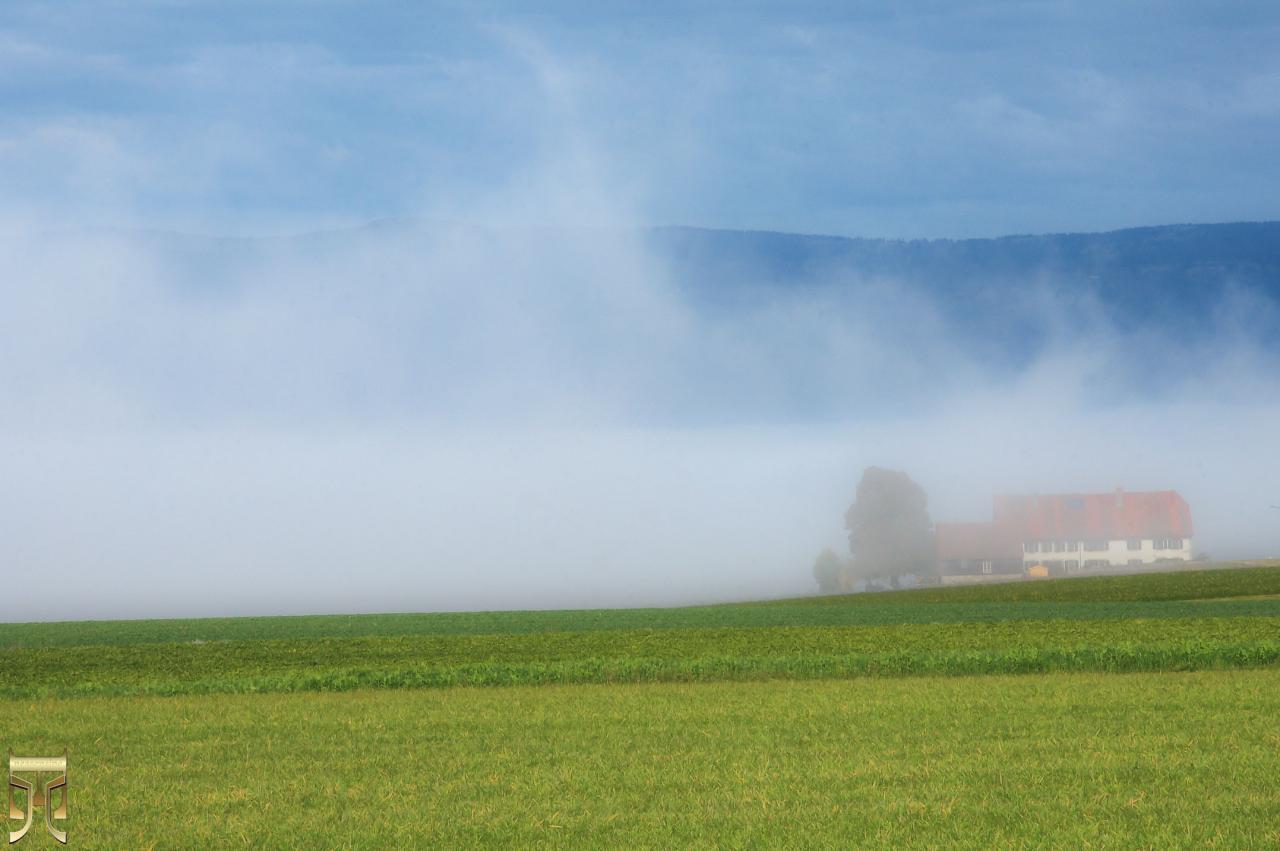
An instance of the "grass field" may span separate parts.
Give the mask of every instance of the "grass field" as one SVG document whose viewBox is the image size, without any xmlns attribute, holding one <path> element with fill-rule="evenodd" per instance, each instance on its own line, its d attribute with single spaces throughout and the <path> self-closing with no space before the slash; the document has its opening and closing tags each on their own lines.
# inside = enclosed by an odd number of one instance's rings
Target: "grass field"
<svg viewBox="0 0 1280 851">
<path fill-rule="evenodd" d="M 69 751 L 72 765 L 72 842 L 87 847 L 436 847 L 453 845 L 639 847 L 860 846 L 1260 847 L 1280 844 L 1280 605 L 1280 568 L 1253 568 L 1054 581 L 676 609 L 0 625 L 0 746 L 22 754 Z M 51 839 L 32 835 L 19 847 L 49 847 Z"/>
<path fill-rule="evenodd" d="M 1087 675 L 796 682 L 475 688 L 330 694 L 59 700 L 12 705 L 24 747 L 69 750 L 74 758 L 72 841 L 88 847 L 505 847 L 1018 846 L 1047 844 L 1075 848 L 1268 847 L 1279 843 L 1280 671 L 1231 671 L 1187 674 Z"/>
</svg>

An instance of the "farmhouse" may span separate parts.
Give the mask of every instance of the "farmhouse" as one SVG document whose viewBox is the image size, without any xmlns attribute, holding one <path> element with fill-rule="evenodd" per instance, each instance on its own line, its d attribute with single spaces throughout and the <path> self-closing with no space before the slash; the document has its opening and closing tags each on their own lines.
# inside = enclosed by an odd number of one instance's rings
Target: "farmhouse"
<svg viewBox="0 0 1280 851">
<path fill-rule="evenodd" d="M 936 523 L 935 534 L 939 572 L 945 575 L 1015 575 L 1041 565 L 1049 575 L 1068 574 L 1080 571 L 1190 560 L 1192 528 L 1189 506 L 1176 491 L 1130 492 L 1119 489 L 1113 492 L 1088 494 L 996 495 L 991 523 Z"/>
</svg>

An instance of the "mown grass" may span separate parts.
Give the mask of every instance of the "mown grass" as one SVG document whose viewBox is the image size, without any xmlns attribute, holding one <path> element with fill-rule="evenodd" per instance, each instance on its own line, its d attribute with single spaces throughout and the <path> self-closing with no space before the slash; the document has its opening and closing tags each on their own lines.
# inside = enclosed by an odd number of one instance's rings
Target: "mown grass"
<svg viewBox="0 0 1280 851">
<path fill-rule="evenodd" d="M 1012 677 L 380 691 L 322 694 L 90 699 L 0 702 L 0 730 L 17 753 L 70 752 L 72 787 L 70 848 L 206 848 L 567 847 L 620 848 L 870 847 L 1256 848 L 1280 845 L 1280 727 L 1280 671 L 1230 671 L 1177 674 Z M 20 847 L 53 847 L 49 837 L 33 833 Z"/>
<path fill-rule="evenodd" d="M 954 623 L 1060 619 L 1079 620 L 1253 616 L 1280 616 L 1280 566 L 1072 579 L 808 598 L 787 601 L 676 608 L 303 616 L 0 624 L 0 648 L 159 643 L 190 641 L 230 641 L 383 636 L 519 634 L 613 630 L 824 626 L 867 626 L 914 623 Z"/>
</svg>

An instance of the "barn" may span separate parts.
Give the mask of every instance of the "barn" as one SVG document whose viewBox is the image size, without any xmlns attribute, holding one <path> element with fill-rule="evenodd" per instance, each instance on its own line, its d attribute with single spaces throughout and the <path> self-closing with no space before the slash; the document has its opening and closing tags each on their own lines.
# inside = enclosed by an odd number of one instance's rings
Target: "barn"
<svg viewBox="0 0 1280 851">
<path fill-rule="evenodd" d="M 935 539 L 941 575 L 995 575 L 1020 573 L 1034 565 L 1043 565 L 1051 575 L 1191 560 L 1193 528 L 1188 503 L 1175 491 L 1129 492 L 1119 488 L 1112 492 L 1064 494 L 996 495 L 993 501 L 993 520 L 988 523 L 936 523 Z"/>
</svg>

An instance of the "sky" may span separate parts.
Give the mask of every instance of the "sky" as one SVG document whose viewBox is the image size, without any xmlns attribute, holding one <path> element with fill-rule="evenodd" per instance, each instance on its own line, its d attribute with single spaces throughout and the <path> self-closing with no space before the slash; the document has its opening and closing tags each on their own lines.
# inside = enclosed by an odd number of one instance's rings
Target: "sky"
<svg viewBox="0 0 1280 851">
<path fill-rule="evenodd" d="M 0 10 L 0 215 L 238 234 L 301 230 L 399 216 L 457 217 L 459 200 L 495 199 L 485 219 L 582 223 L 579 210 L 515 209 L 509 196 L 531 192 L 530 179 L 570 180 L 543 167 L 573 150 L 628 203 L 609 212 L 630 222 L 913 238 L 1104 230 L 1148 224 L 1276 219 L 1280 106 L 1280 9 L 1273 3 L 620 3 L 69 2 L 53 4 L 10 0 Z"/>
<path fill-rule="evenodd" d="M 1134 341 L 1062 281 L 1036 274 L 1020 292 L 1046 319 L 1036 355 L 994 371 L 961 343 L 929 292 L 845 270 L 817 287 L 744 296 L 737 310 L 715 313 L 693 300 L 633 226 L 675 224 L 907 238 L 1102 230 L 1143 224 L 1277 219 L 1280 127 L 1280 15 L 1267 4 L 882 4 L 591 4 L 588 9 L 520 4 L 9 2 L 0 7 L 0 574 L 0 620 L 682 604 L 812 593 L 812 558 L 826 546 L 847 552 L 842 518 L 865 466 L 903 468 L 927 490 L 934 519 L 986 520 L 992 493 L 1178 489 L 1192 505 L 1198 552 L 1231 559 L 1280 553 L 1280 458 L 1270 450 L 1280 409 L 1277 294 L 1231 289 L 1198 322 L 1205 333 L 1174 390 L 1097 398 L 1097 379 L 1127 359 L 1189 345 L 1170 327 Z M 789 403 L 798 391 L 836 401 L 814 418 Z"/>
</svg>

